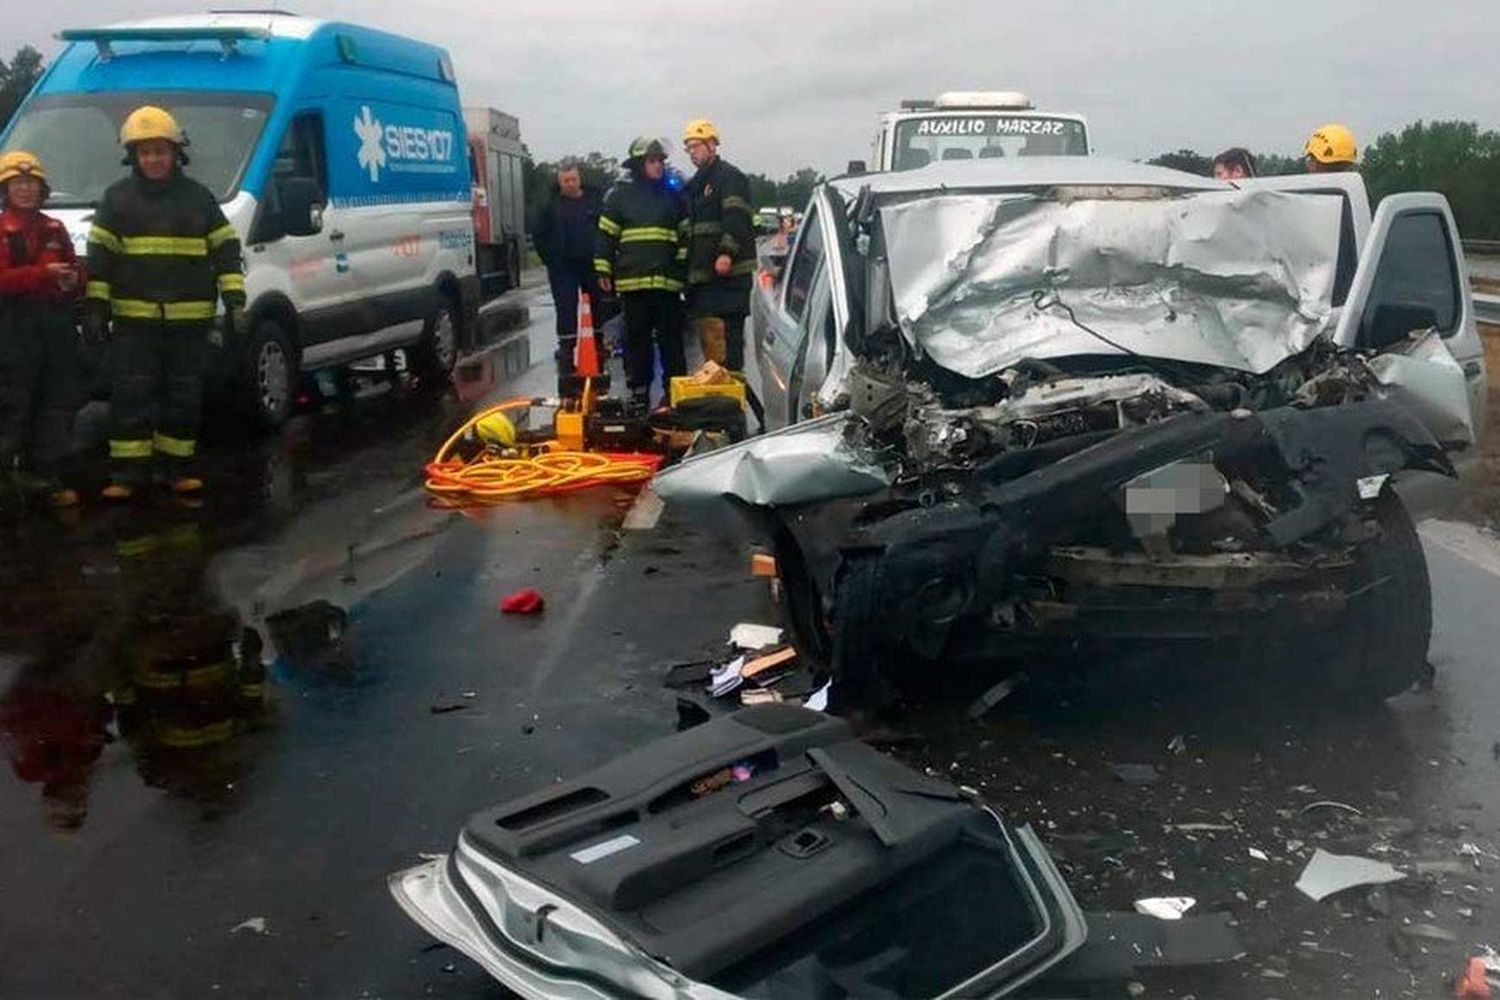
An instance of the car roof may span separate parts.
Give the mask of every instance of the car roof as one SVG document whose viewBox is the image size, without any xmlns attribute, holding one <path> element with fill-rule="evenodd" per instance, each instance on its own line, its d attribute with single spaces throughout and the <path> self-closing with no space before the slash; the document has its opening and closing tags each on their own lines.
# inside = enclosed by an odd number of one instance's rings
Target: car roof
<svg viewBox="0 0 1500 1000">
<path fill-rule="evenodd" d="M 1036 156 L 939 162 L 914 170 L 847 175 L 831 179 L 828 183 L 848 199 L 867 186 L 875 196 L 942 191 L 991 190 L 999 188 L 1025 188 L 1063 186 L 1143 186 L 1190 190 L 1232 190 L 1230 183 L 1167 168 L 1125 160 L 1093 156 Z"/>
</svg>

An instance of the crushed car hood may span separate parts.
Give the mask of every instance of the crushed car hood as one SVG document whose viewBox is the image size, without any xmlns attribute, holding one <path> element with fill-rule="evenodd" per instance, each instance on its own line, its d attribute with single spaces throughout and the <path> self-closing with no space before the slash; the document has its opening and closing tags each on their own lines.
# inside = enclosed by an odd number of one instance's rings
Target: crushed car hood
<svg viewBox="0 0 1500 1000">
<path fill-rule="evenodd" d="M 907 342 L 944 368 L 973 379 L 992 375 L 1024 359 L 1127 353 L 1262 373 L 1307 347 L 1328 325 L 1338 256 L 1341 208 L 1339 197 L 1230 189 L 1179 195 L 1044 197 L 1020 193 L 944 195 L 890 204 L 881 209 L 897 316 Z"/>
<path fill-rule="evenodd" d="M 857 421 L 850 413 L 842 412 L 811 420 L 682 462 L 656 476 L 651 487 L 662 500 L 701 500 L 732 496 L 752 505 L 775 506 L 843 496 L 865 495 L 890 485 L 894 472 L 851 438 L 848 428 Z"/>
</svg>

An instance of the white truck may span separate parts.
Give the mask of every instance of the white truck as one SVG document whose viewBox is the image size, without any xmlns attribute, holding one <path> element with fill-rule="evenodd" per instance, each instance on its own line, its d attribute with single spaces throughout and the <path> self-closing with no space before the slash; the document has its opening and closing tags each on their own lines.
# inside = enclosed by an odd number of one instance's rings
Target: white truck
<svg viewBox="0 0 1500 1000">
<path fill-rule="evenodd" d="M 872 170 L 895 171 L 920 168 L 931 162 L 1025 156 L 1089 155 L 1090 149 L 1086 121 L 1080 114 L 1040 112 L 1025 94 L 1011 91 L 948 91 L 933 99 L 902 100 L 899 111 L 882 113 L 872 148 Z"/>
<path fill-rule="evenodd" d="M 465 106 L 463 112 L 468 135 L 474 211 L 476 266 L 484 298 L 489 298 L 519 285 L 524 258 L 525 226 L 524 163 L 526 152 L 520 137 L 520 124 L 516 117 L 493 108 Z"/>
</svg>

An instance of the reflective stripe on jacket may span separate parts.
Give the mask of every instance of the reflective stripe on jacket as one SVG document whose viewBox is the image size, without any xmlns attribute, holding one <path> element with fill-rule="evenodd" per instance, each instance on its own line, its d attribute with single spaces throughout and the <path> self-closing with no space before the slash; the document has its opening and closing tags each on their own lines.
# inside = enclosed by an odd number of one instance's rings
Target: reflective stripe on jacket
<svg viewBox="0 0 1500 1000">
<path fill-rule="evenodd" d="M 87 298 L 108 302 L 114 319 L 202 323 L 213 319 L 219 298 L 228 306 L 244 306 L 245 291 L 241 245 L 236 231 L 226 220 L 214 195 L 206 187 L 178 173 L 164 182 L 152 182 L 135 173 L 109 187 L 102 198 L 88 237 L 89 281 L 86 290 Z"/>
<path fill-rule="evenodd" d="M 623 293 L 648 290 L 680 291 L 683 287 L 683 274 L 686 250 L 681 241 L 679 226 L 684 217 L 685 207 L 680 196 L 663 185 L 635 179 L 618 182 L 606 196 L 599 219 L 594 266 L 597 273 L 612 280 L 617 291 Z"/>
</svg>

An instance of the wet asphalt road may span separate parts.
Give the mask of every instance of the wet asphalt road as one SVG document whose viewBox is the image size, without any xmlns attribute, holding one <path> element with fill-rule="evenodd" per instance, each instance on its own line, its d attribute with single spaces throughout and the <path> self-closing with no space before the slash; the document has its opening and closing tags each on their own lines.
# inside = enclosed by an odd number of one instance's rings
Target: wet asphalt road
<svg viewBox="0 0 1500 1000">
<path fill-rule="evenodd" d="M 214 491 L 203 510 L 86 511 L 76 525 L 29 518 L 0 538 L 0 739 L 11 765 L 0 781 L 0 994 L 7 996 L 493 996 L 502 992 L 465 958 L 433 945 L 388 899 L 386 875 L 450 844 L 469 812 L 588 767 L 676 728 L 675 695 L 661 686 L 665 664 L 714 652 L 733 621 L 775 619 L 765 586 L 747 578 L 748 537 L 733 519 L 689 525 L 669 512 L 653 532 L 620 531 L 629 496 L 605 491 L 465 516 L 426 508 L 420 465 L 476 399 L 548 391 L 550 318 L 544 293 L 532 291 L 531 370 L 511 373 L 497 353 L 461 371 L 453 394 L 393 391 L 296 421 L 273 442 L 219 441 L 209 462 Z M 1465 843 L 1500 856 L 1499 560 L 1490 540 L 1443 528 L 1429 546 L 1437 612 L 1434 685 L 1362 716 L 1326 712 L 1287 689 L 1253 695 L 1215 673 L 1212 655 L 1185 661 L 1029 665 L 1034 682 L 979 722 L 968 719 L 964 686 L 911 707 L 893 751 L 983 789 L 1014 819 L 1038 826 L 1086 909 L 1125 908 L 1139 895 L 1186 895 L 1236 916 L 1248 954 L 1226 967 L 1143 976 L 1148 997 L 1452 996 L 1445 978 L 1485 941 L 1500 948 L 1500 857 L 1460 855 Z M 1368 899 L 1362 890 L 1315 905 L 1291 888 L 1312 847 L 1441 866 Z M 497 599 L 524 585 L 543 590 L 548 610 L 529 620 L 499 615 Z M 1108 763 L 1153 763 L 1161 777 L 1142 787 L 1115 778 Z M 182 696 L 180 663 L 186 654 L 205 665 Z M 1325 807 L 1302 811 L 1322 798 L 1353 805 L 1362 815 Z M 1182 832 L 1182 822 L 1228 828 Z"/>
</svg>

